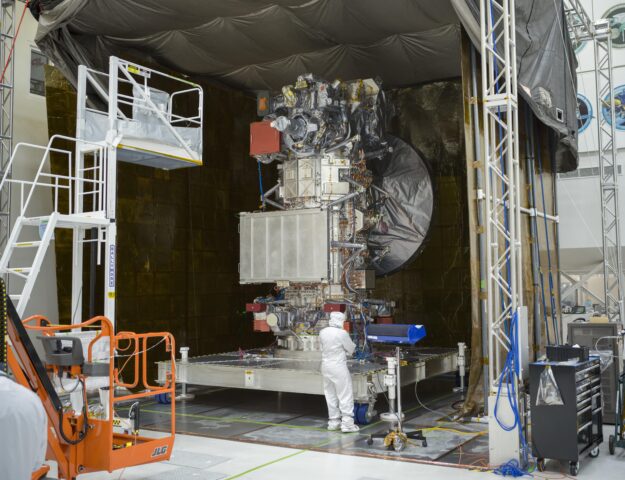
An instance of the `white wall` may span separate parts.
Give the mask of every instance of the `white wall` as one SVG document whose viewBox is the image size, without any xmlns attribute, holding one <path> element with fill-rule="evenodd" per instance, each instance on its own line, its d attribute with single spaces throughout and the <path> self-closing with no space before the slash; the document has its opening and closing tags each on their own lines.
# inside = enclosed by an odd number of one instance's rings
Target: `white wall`
<svg viewBox="0 0 625 480">
<path fill-rule="evenodd" d="M 30 65 L 31 49 L 36 47 L 34 41 L 37 23 L 31 14 L 27 11 L 17 40 L 14 55 L 15 68 L 14 79 L 14 146 L 19 142 L 24 142 L 45 145 L 48 140 L 46 103 L 45 97 L 30 93 Z M 45 260 L 26 311 L 26 315 L 37 314 L 45 315 L 53 322 L 58 321 L 58 307 L 54 244 L 52 243 Z M 13 171 L 13 178 L 33 179 L 41 160 L 41 155 L 32 151 L 25 155 L 16 156 Z M 52 193 L 43 191 L 33 196 L 31 213 L 35 215 L 49 214 L 52 207 Z M 19 215 L 19 189 L 14 186 L 12 196 L 12 221 Z M 17 258 L 14 267 L 22 260 L 27 265 L 31 263 L 31 258 L 27 253 L 23 253 L 21 258 Z M 16 17 L 20 17 L 23 4 L 19 1 L 16 6 Z M 49 163 L 44 170 L 49 172 Z"/>
</svg>

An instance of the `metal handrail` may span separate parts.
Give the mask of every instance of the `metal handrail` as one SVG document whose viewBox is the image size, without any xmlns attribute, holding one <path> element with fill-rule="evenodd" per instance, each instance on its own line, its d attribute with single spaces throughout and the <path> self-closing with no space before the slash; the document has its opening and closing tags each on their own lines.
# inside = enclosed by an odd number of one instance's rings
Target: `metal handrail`
<svg viewBox="0 0 625 480">
<path fill-rule="evenodd" d="M 86 212 L 75 212 L 72 192 L 78 182 L 93 185 L 94 190 L 90 192 L 94 195 L 93 210 L 86 213 L 100 213 L 104 212 L 105 181 L 102 172 L 107 160 L 105 147 L 100 144 L 62 135 L 53 135 L 45 146 L 22 142 L 16 144 L 6 169 L 0 181 L 0 192 L 7 184 L 20 184 L 20 216 L 24 216 L 30 204 L 34 192 L 37 187 L 54 189 L 54 205 L 53 212 L 58 212 L 58 195 L 60 190 L 67 190 L 69 194 L 68 214 Z M 53 143 L 60 140 L 89 145 L 97 147 L 93 152 L 99 163 L 95 171 L 99 173 L 98 178 L 89 178 L 82 176 L 80 172 L 72 173 L 73 152 L 69 150 L 53 147 Z M 25 180 L 10 178 L 9 174 L 18 155 L 24 149 L 44 150 L 33 180 Z M 51 153 L 58 153 L 66 155 L 68 160 L 68 175 L 54 174 L 42 171 Z M 24 200 L 24 191 L 25 187 L 30 187 L 27 195 Z M 59 183 L 64 181 L 68 183 Z"/>
<path fill-rule="evenodd" d="M 103 98 L 108 104 L 109 100 L 109 95 L 99 82 L 94 78 L 92 74 L 95 73 L 100 74 L 106 77 L 110 76 L 106 73 L 97 71 L 86 68 L 86 75 L 85 77 L 88 83 L 90 83 Z M 128 118 L 118 106 L 117 110 L 117 114 L 122 116 L 123 119 L 127 120 Z M 102 113 L 106 114 L 106 112 L 101 112 L 95 109 L 90 109 L 85 106 L 85 110 L 93 111 L 98 113 Z"/>
<path fill-rule="evenodd" d="M 142 89 L 138 89 L 142 98 L 152 109 L 152 110 L 165 126 L 174 137 L 184 149 L 186 151 L 190 158 L 195 159 L 194 153 L 171 124 L 166 118 L 163 113 L 154 103 Z M 126 69 L 121 68 L 121 62 L 119 70 L 130 80 L 133 81 L 133 79 Z M 140 85 L 137 82 L 136 85 Z"/>
<path fill-rule="evenodd" d="M 116 57 L 111 57 L 111 66 L 117 65 L 118 71 L 123 75 L 121 79 L 117 75 L 117 81 L 125 80 L 136 86 L 145 105 L 138 105 L 138 107 L 151 112 L 155 114 L 186 152 L 190 158 L 199 160 L 197 153 L 192 151 L 184 140 L 176 130 L 172 124 L 171 117 L 172 99 L 177 95 L 197 91 L 198 97 L 197 115 L 193 115 L 189 117 L 184 117 L 176 115 L 176 123 L 186 121 L 200 125 L 202 124 L 203 112 L 203 90 L 199 84 L 161 72 L 153 70 L 125 60 L 120 59 Z M 169 93 L 168 105 L 166 114 L 156 106 L 147 93 L 147 78 L 153 74 L 160 76 L 191 87 Z M 143 75 L 145 79 L 144 86 L 136 81 L 132 74 Z M 119 97 L 123 99 L 125 95 L 116 93 L 117 103 L 125 103 Z M 109 102 L 113 102 L 115 99 L 109 98 Z M 110 112 L 113 105 L 109 105 Z M 127 100 L 131 100 L 129 96 Z"/>
<path fill-rule="evenodd" d="M 203 120 L 203 89 L 199 84 L 142 66 L 138 64 L 112 56 L 110 60 L 109 72 L 105 73 L 84 66 L 85 76 L 85 84 L 93 85 L 97 93 L 108 105 L 108 111 L 101 110 L 84 105 L 79 107 L 86 111 L 97 113 L 108 116 L 109 120 L 109 128 L 115 128 L 116 120 L 133 121 L 121 109 L 122 105 L 134 108 L 154 114 L 179 145 L 191 159 L 200 160 L 198 156 L 199 152 L 194 152 L 173 125 L 186 123 L 193 128 L 201 128 Z M 167 107 L 165 111 L 157 107 L 150 97 L 148 79 L 157 76 L 185 85 L 185 88 L 168 93 Z M 175 98 L 182 95 L 196 93 L 198 97 L 197 111 L 188 116 L 173 114 L 173 103 Z M 119 92 L 118 86 L 122 84 L 136 87 L 137 95 L 130 95 Z M 136 80 L 135 75 L 143 76 L 144 82 Z"/>
</svg>

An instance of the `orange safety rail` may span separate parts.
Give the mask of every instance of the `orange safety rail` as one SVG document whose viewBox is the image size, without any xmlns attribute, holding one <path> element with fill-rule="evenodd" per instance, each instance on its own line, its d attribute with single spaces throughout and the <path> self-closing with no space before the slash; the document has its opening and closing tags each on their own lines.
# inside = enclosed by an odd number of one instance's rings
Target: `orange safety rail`
<svg viewBox="0 0 625 480">
<path fill-rule="evenodd" d="M 115 338 L 115 344 L 119 345 L 121 341 L 131 341 L 135 346 L 136 358 L 140 355 L 141 365 L 141 374 L 139 378 L 139 361 L 135 362 L 135 374 L 134 381 L 126 385 L 136 386 L 141 382 L 146 391 L 140 393 L 117 398 L 116 401 L 121 401 L 164 394 L 170 394 L 173 398 L 175 395 L 175 341 L 173 336 L 167 332 L 148 333 L 140 334 L 129 332 L 119 332 Z M 165 349 L 170 355 L 170 359 L 172 366 L 164 385 L 151 385 L 148 381 L 148 376 L 147 367 L 149 363 L 148 352 L 163 342 Z M 159 340 L 150 347 L 148 343 L 150 339 L 157 339 Z M 123 366 L 116 373 L 117 376 L 123 370 Z M 137 351 L 139 345 L 141 345 L 141 350 Z"/>
<path fill-rule="evenodd" d="M 49 438 L 50 446 L 56 460 L 61 464 L 61 456 L 66 458 L 67 463 L 63 463 L 63 477 L 72 478 L 78 474 L 105 470 L 110 471 L 169 459 L 172 451 L 175 434 L 175 341 L 172 335 L 167 332 L 136 334 L 131 332 L 121 332 L 115 335 L 110 321 L 104 316 L 95 317 L 80 324 L 70 325 L 40 325 L 48 322 L 44 316 L 35 315 L 22 322 L 28 330 L 38 331 L 45 335 L 53 335 L 57 332 L 88 328 L 99 328 L 99 331 L 89 345 L 88 352 L 88 360 L 92 361 L 92 346 L 103 337 L 109 337 L 109 377 L 110 381 L 108 409 L 106 419 L 88 417 L 89 428 L 84 440 L 76 444 L 61 447 L 54 435 Z M 162 394 L 171 395 L 171 422 L 170 437 L 154 438 L 118 433 L 114 432 L 115 404 L 156 396 Z M 150 385 L 147 372 L 148 352 L 162 342 L 169 355 L 172 367 L 164 385 Z M 126 365 L 132 359 L 135 364 L 133 369 L 134 377 L 131 381 L 123 382 L 120 377 Z M 115 397 L 115 387 L 137 388 L 140 384 L 147 390 Z M 116 350 L 128 359 L 117 369 L 114 360 Z M 64 421 L 76 422 L 77 418 L 69 412 Z M 151 340 L 157 340 L 150 346 Z M 78 422 L 85 421 L 79 417 Z"/>
<path fill-rule="evenodd" d="M 137 387 L 139 383 L 139 364 L 140 342 L 136 335 L 131 332 L 121 332 L 116 335 L 116 350 L 118 353 L 117 357 L 127 357 L 127 359 L 121 366 L 121 367 L 115 370 L 115 384 L 128 389 L 133 389 Z M 122 381 L 119 375 L 122 375 L 125 370 L 127 364 L 131 359 L 134 360 L 134 382 L 131 383 Z M 128 345 L 124 348 L 122 346 L 122 341 L 127 341 Z M 129 353 L 129 349 L 134 345 L 134 349 Z"/>
<path fill-rule="evenodd" d="M 50 466 L 46 465 L 42 465 L 38 470 L 32 472 L 31 479 L 32 480 L 46 480 L 47 477 L 46 477 L 50 470 Z"/>
<path fill-rule="evenodd" d="M 112 324 L 108 318 L 103 316 L 96 316 L 80 324 L 64 325 L 53 325 L 51 324 L 46 326 L 34 325 L 29 324 L 34 320 L 40 320 L 48 321 L 46 317 L 39 315 L 34 315 L 27 318 L 22 322 L 27 330 L 34 330 L 43 332 L 46 335 L 51 335 L 55 332 L 59 331 L 68 331 L 85 328 L 95 328 L 95 327 L 99 321 L 101 325 L 100 333 L 90 342 L 88 349 L 88 361 L 92 361 L 92 346 L 99 340 L 104 337 L 111 337 L 113 330 Z M 110 355 L 112 359 L 114 350 L 110 348 Z"/>
<path fill-rule="evenodd" d="M 112 436 L 112 449 L 107 450 L 100 440 L 100 436 L 86 437 L 84 448 L 93 453 L 85 462 L 85 467 L 90 471 L 106 470 L 110 471 L 121 468 L 169 459 L 172 451 L 175 434 L 175 366 L 163 386 L 151 386 L 147 379 L 148 352 L 158 344 L 163 343 L 173 365 L 175 365 L 175 339 L 167 332 L 138 334 L 131 332 L 121 332 L 116 335 L 111 343 L 114 350 L 126 352 L 128 359 L 114 372 L 115 386 L 129 385 L 134 386 L 141 384 L 148 390 L 115 397 L 113 389 L 109 390 L 109 419 L 113 418 L 116 404 L 152 397 L 161 394 L 171 395 L 170 413 L 171 417 L 170 436 L 161 438 L 152 438 L 118 433 L 114 433 L 112 422 L 107 420 L 89 419 L 96 429 L 107 433 L 101 437 Z M 135 358 L 134 378 L 124 383 L 118 379 L 130 358 Z M 150 347 L 148 343 L 151 338 L 158 341 Z M 109 455 L 97 453 L 107 451 Z M 142 362 L 142 369 L 138 367 Z"/>
</svg>

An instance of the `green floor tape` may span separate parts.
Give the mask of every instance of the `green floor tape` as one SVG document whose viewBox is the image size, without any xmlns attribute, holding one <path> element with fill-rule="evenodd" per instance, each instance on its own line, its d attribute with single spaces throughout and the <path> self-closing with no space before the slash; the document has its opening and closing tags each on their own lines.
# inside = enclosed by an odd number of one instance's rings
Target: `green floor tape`
<svg viewBox="0 0 625 480">
<path fill-rule="evenodd" d="M 280 427 L 312 431 L 318 431 L 327 432 L 327 428 L 322 428 L 310 427 L 280 423 L 256 421 L 238 417 L 218 417 L 198 414 L 176 413 L 176 416 L 195 418 L 217 421 L 224 421 L 236 423 L 246 423 L 255 425 Z M 309 447 L 252 468 L 245 471 L 226 478 L 225 480 L 232 480 L 243 477 L 243 476 L 288 459 L 327 445 L 332 442 L 337 438 L 346 434 L 340 433 L 336 433 L 333 437 L 320 443 Z M 378 421 L 360 428 L 360 432 L 374 427 L 385 422 L 379 419 Z M 170 411 L 151 410 L 142 408 L 142 412 L 171 415 Z M 403 412 L 407 414 L 422 409 L 422 405 L 417 405 Z M 444 395 L 436 400 L 440 400 L 453 395 Z M 354 441 L 358 435 L 354 435 Z"/>
<path fill-rule="evenodd" d="M 220 417 L 197 414 L 181 413 L 176 413 L 176 417 L 186 417 L 217 421 L 237 423 L 246 423 L 254 425 L 282 427 L 293 429 L 307 430 L 312 431 L 327 431 L 325 428 L 311 427 L 296 425 L 292 425 L 281 423 L 257 421 L 258 420 L 251 420 L 240 417 Z M 171 415 L 171 412 L 167 411 L 160 411 L 144 409 L 141 409 L 142 412 Z"/>
<path fill-rule="evenodd" d="M 262 464 L 240 473 L 226 478 L 225 480 L 233 480 L 241 477 L 269 466 L 294 457 L 312 450 L 320 448 L 327 445 L 339 437 L 346 434 L 338 433 L 333 438 L 329 439 L 305 449 L 303 449 L 272 461 Z M 376 426 L 384 422 L 380 420 L 376 422 L 360 428 L 360 432 L 372 427 Z M 421 406 L 416 406 L 405 411 L 406 414 L 421 408 Z M 315 429 L 320 430 L 326 431 L 325 429 Z M 353 435 L 352 433 L 347 435 Z"/>
</svg>

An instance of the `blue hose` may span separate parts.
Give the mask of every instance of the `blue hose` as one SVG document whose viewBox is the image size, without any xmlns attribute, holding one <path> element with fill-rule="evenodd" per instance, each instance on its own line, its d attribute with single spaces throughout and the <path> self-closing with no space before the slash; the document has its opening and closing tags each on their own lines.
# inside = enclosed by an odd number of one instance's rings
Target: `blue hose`
<svg viewBox="0 0 625 480">
<path fill-rule="evenodd" d="M 513 459 L 501 465 L 492 472 L 497 475 L 513 477 L 517 478 L 525 476 L 532 476 L 529 472 L 525 471 L 520 465 L 518 461 Z"/>
<path fill-rule="evenodd" d="M 258 169 L 259 187 L 262 204 L 262 207 L 264 210 L 265 206 L 265 199 L 263 186 L 262 175 L 261 166 L 261 162 L 257 160 Z"/>
<path fill-rule="evenodd" d="M 522 448 L 523 459 L 527 462 L 528 458 L 528 449 L 518 408 L 515 387 L 520 369 L 520 363 L 518 357 L 517 319 L 518 313 L 513 311 L 509 323 L 510 348 L 499 380 L 499 385 L 496 397 L 494 412 L 494 417 L 501 428 L 506 431 L 518 430 Z M 514 421 L 512 425 L 506 425 L 497 416 L 501 390 L 505 379 L 508 386 L 507 398 L 514 416 Z M 511 295 L 511 274 L 510 255 L 506 259 L 506 272 L 508 295 Z M 493 30 L 492 36 L 493 50 L 497 52 L 494 24 L 493 0 L 489 0 L 490 13 Z M 509 231 L 509 208 L 504 204 L 504 230 Z M 499 154 L 502 174 L 506 175 L 503 151 L 503 146 L 501 146 Z M 501 111 L 498 107 L 498 126 L 499 138 L 503 138 L 503 130 L 501 124 Z M 494 62 L 495 78 L 499 77 L 499 71 L 496 55 Z M 500 300 L 502 304 L 502 309 L 505 308 L 503 292 L 500 288 Z M 507 471 L 507 466 L 510 462 L 499 467 Z M 506 195 L 505 188 L 502 183 L 502 196 Z M 509 247 L 509 241 L 505 240 L 506 251 Z M 526 474 L 519 466 L 518 471 Z M 496 90 L 499 94 L 500 89 L 498 84 Z M 488 181 L 492 181 L 492 171 L 491 177 Z"/>
</svg>

